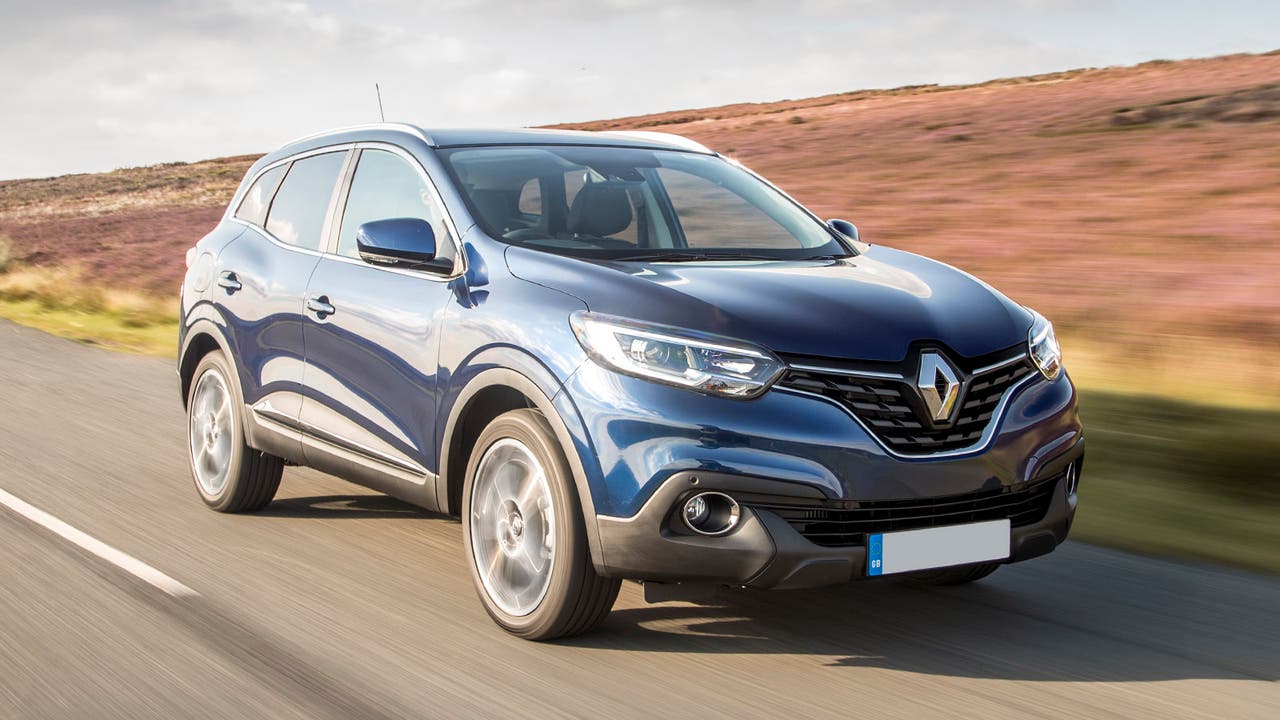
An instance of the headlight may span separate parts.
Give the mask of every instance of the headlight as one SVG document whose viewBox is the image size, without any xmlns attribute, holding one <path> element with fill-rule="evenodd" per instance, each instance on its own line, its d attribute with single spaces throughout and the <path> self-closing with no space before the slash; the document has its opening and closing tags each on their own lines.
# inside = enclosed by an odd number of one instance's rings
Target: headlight
<svg viewBox="0 0 1280 720">
<path fill-rule="evenodd" d="M 1046 379 L 1053 380 L 1061 373 L 1062 368 L 1061 351 L 1051 323 L 1038 313 L 1027 308 L 1033 314 L 1033 323 L 1028 333 L 1029 355 Z"/>
<path fill-rule="evenodd" d="M 594 361 L 617 372 L 709 394 L 742 399 L 754 398 L 763 393 L 784 370 L 783 363 L 767 350 L 716 336 L 579 311 L 571 316 L 571 325 L 583 348 Z"/>
</svg>

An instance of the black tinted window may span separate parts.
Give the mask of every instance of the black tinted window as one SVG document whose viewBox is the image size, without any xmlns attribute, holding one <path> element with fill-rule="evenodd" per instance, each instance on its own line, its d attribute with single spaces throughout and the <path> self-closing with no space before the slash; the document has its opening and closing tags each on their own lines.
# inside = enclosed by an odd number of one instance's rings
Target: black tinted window
<svg viewBox="0 0 1280 720">
<path fill-rule="evenodd" d="M 435 233 L 437 257 L 454 259 L 455 251 L 442 211 L 431 190 L 419 171 L 402 158 L 391 152 L 369 149 L 362 151 L 352 183 L 341 227 L 337 253 L 349 257 L 357 257 L 356 233 L 360 225 L 370 221 L 394 218 L 419 218 L 430 223 Z"/>
<path fill-rule="evenodd" d="M 299 247 L 316 250 L 320 249 L 325 218 L 337 179 L 345 157 L 346 152 L 335 152 L 307 157 L 293 162 L 271 204 L 265 228 L 282 241 Z"/>
<path fill-rule="evenodd" d="M 288 166 L 284 164 L 271 169 L 261 174 L 246 193 L 235 215 L 236 218 L 261 226 L 264 224 L 271 200 Z"/>
</svg>

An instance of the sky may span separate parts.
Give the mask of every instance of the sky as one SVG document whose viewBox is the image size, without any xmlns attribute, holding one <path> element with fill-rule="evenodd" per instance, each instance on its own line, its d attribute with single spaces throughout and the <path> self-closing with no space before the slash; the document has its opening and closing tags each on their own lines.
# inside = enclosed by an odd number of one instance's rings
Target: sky
<svg viewBox="0 0 1280 720">
<path fill-rule="evenodd" d="M 374 83 L 380 83 L 387 118 L 429 127 L 526 126 L 925 83 L 953 84 L 1082 67 L 1280 49 L 1280 3 L 1275 0 L 955 0 L 947 3 L 918 0 L 546 0 L 185 0 L 0 0 L 0 179 L 45 176 L 267 151 L 310 132 L 379 119 Z"/>
</svg>

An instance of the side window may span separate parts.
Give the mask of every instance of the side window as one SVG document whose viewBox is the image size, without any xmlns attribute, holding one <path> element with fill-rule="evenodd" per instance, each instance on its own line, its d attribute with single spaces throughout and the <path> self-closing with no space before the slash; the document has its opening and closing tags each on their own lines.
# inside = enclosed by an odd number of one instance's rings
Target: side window
<svg viewBox="0 0 1280 720">
<path fill-rule="evenodd" d="M 323 229 L 333 191 L 347 153 L 343 151 L 310 156 L 293 162 L 271 204 L 265 227 L 270 232 L 285 243 L 316 251 L 321 247 Z"/>
<path fill-rule="evenodd" d="M 564 173 L 565 189 L 565 197 L 566 207 L 571 207 L 574 200 L 580 190 L 587 181 L 589 176 L 589 171 L 585 169 L 580 168 Z"/>
<path fill-rule="evenodd" d="M 518 201 L 518 211 L 528 219 L 539 219 L 542 214 L 542 203 L 541 182 L 540 178 L 531 178 L 522 186 Z"/>
<path fill-rule="evenodd" d="M 438 257 L 454 260 L 455 249 L 441 208 L 419 170 L 395 153 L 382 150 L 368 149 L 362 151 L 352 182 L 341 226 L 337 254 L 348 257 L 358 257 L 356 234 L 360 225 L 370 221 L 393 218 L 420 218 L 430 223 L 435 233 Z"/>
<path fill-rule="evenodd" d="M 235 214 L 235 218 L 260 226 L 264 225 L 270 202 L 288 166 L 287 162 L 261 174 L 245 194 Z"/>
</svg>

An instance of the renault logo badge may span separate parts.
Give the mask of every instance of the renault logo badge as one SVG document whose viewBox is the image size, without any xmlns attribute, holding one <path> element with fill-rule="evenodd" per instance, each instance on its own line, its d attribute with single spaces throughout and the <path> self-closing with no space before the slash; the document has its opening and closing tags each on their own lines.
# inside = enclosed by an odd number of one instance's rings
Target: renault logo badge
<svg viewBox="0 0 1280 720">
<path fill-rule="evenodd" d="M 921 354 L 920 368 L 917 379 L 917 388 L 934 422 L 945 422 L 950 418 L 958 400 L 961 387 L 956 371 L 938 352 L 927 351 Z"/>
</svg>

